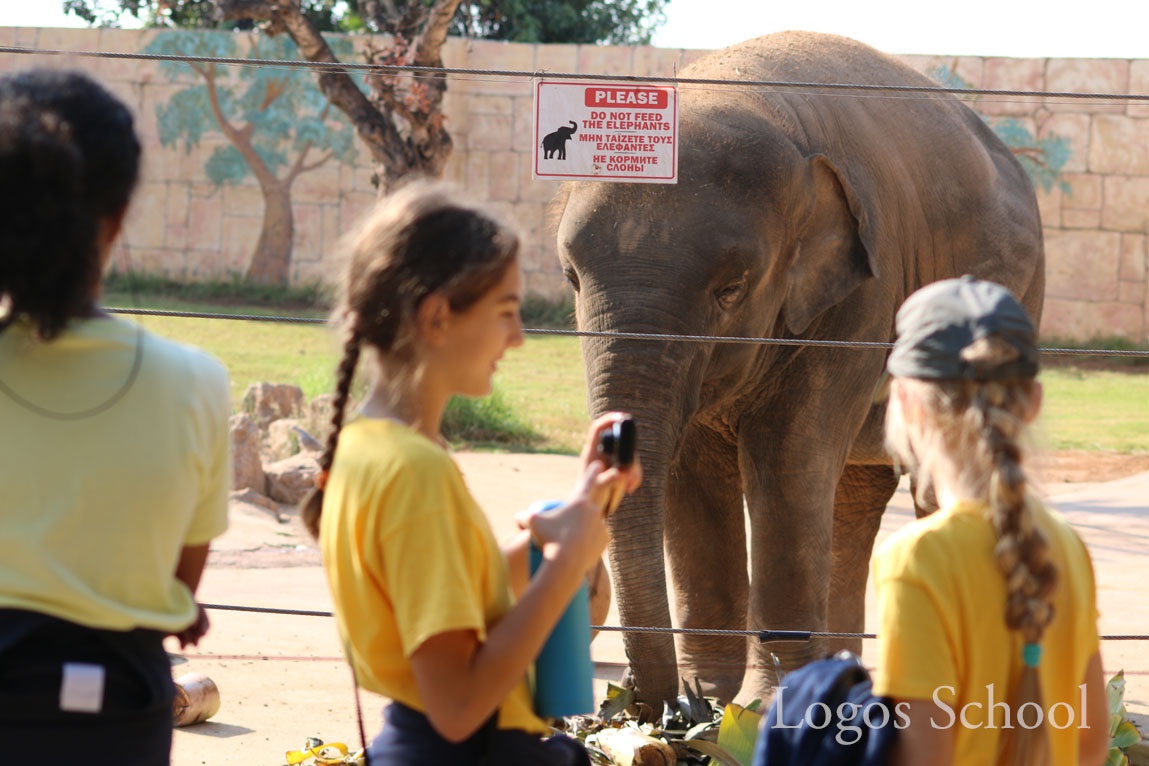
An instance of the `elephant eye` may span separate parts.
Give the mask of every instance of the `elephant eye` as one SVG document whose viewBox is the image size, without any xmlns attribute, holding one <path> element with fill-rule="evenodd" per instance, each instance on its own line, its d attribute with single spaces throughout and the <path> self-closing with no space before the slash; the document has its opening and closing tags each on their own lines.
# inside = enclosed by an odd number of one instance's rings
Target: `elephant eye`
<svg viewBox="0 0 1149 766">
<path fill-rule="evenodd" d="M 727 310 L 733 307 L 739 300 L 745 291 L 746 285 L 746 279 L 743 277 L 735 281 L 727 284 L 715 291 L 715 298 L 722 309 Z"/>
<path fill-rule="evenodd" d="M 563 276 L 571 286 L 575 292 L 578 292 L 580 286 L 577 274 L 572 267 L 567 266 L 563 268 Z"/>
</svg>

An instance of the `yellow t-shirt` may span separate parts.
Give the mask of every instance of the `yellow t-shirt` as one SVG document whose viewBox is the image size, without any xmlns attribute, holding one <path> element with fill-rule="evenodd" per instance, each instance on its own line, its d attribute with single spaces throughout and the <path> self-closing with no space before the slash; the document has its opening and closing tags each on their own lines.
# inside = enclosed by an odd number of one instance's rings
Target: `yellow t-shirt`
<svg viewBox="0 0 1149 766">
<path fill-rule="evenodd" d="M 325 492 L 319 543 L 335 604 L 338 629 L 361 686 L 426 712 L 408 659 L 430 637 L 452 630 L 471 629 L 485 642 L 487 629 L 509 611 L 513 602 L 506 562 L 486 519 L 466 487 L 456 465 L 446 451 L 402 423 L 363 417 L 343 427 Z M 548 729 L 534 713 L 526 676 L 499 709 L 498 727 L 544 734 Z"/>
<path fill-rule="evenodd" d="M 47 344 L 34 339 L 28 322 L 16 322 L 0 334 L 0 607 L 31 610 L 92 627 L 119 630 L 142 627 L 165 631 L 182 630 L 195 618 L 195 605 L 189 589 L 173 577 L 182 547 L 206 543 L 226 529 L 230 470 L 228 423 L 230 404 L 226 369 L 204 352 L 157 337 L 117 318 L 74 320 L 61 335 Z"/>
<path fill-rule="evenodd" d="M 1007 705 L 1022 671 L 1022 638 L 1005 626 L 1006 586 L 992 556 L 996 538 L 982 502 L 961 502 L 906 526 L 886 540 L 875 556 L 872 568 L 878 600 L 878 658 L 873 687 L 876 694 L 905 699 L 939 699 L 951 712 L 940 710 L 931 717 L 938 727 L 954 729 L 955 765 L 983 766 L 994 763 Z M 1043 709 L 1055 764 L 1077 764 L 1078 726 L 1086 720 L 1081 690 L 1086 664 L 1099 647 L 1093 570 L 1087 550 L 1063 517 L 1032 499 L 1036 522 L 1050 540 L 1050 555 L 1060 574 L 1054 599 L 1055 617 L 1044 633 L 1039 671 L 1043 695 Z M 1027 708 L 1023 722 L 1035 724 L 1036 712 Z M 911 725 L 931 726 L 931 721 L 912 721 Z M 1016 715 L 1009 723 L 1018 726 Z"/>
</svg>

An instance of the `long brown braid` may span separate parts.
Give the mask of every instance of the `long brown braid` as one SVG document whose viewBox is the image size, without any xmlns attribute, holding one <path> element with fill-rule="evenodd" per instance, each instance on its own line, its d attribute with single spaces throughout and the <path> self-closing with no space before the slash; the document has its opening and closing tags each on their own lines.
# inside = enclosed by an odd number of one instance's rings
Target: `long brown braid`
<svg viewBox="0 0 1149 766">
<path fill-rule="evenodd" d="M 318 537 L 326 482 L 333 465 L 358 362 L 364 346 L 371 347 L 384 360 L 387 371 L 375 384 L 392 394 L 418 376 L 415 323 L 416 313 L 423 299 L 434 292 L 444 295 L 453 313 L 467 310 L 499 282 L 518 257 L 519 237 L 514 230 L 487 210 L 462 200 L 452 188 L 441 183 L 414 182 L 380 201 L 341 244 L 349 259 L 340 297 L 333 316 L 345 334 L 343 357 L 338 367 L 332 429 L 319 462 L 321 472 L 316 488 L 304 501 L 300 515 L 311 535 Z"/>
<path fill-rule="evenodd" d="M 921 405 L 927 421 L 911 433 L 896 397 L 891 397 L 887 413 L 887 445 L 897 459 L 917 471 L 919 498 L 944 472 L 967 497 L 985 499 L 997 540 L 994 550 L 995 561 L 1005 580 L 1007 596 L 1003 614 L 1007 627 L 1020 633 L 1028 653 L 1040 657 L 1038 646 L 1054 612 L 1052 598 L 1058 583 L 1058 569 L 1049 556 L 1049 541 L 1036 523 L 1024 468 L 1025 421 L 1037 394 L 1036 380 L 1028 378 L 996 381 L 898 379 L 896 383 Z M 1041 706 L 1042 695 L 1036 663 L 1025 662 L 1019 683 L 1011 699 L 1012 728 L 1005 728 L 997 763 L 1015 765 L 1049 763 L 1049 742 L 1044 726 L 1017 726 L 1017 712 L 1030 701 Z M 976 342 L 961 352 L 966 362 L 996 365 L 1017 357 L 1013 346 L 991 335 Z"/>
</svg>

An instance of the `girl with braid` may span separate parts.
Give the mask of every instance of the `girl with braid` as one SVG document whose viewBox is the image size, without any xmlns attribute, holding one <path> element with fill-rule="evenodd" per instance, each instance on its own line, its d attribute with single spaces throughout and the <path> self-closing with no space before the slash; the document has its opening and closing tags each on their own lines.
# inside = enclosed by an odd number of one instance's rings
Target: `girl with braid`
<svg viewBox="0 0 1149 766">
<path fill-rule="evenodd" d="M 486 396 L 499 358 L 523 341 L 519 310 L 522 295 L 517 236 L 489 213 L 459 200 L 443 186 L 418 182 L 383 200 L 349 238 L 350 261 L 335 319 L 345 334 L 344 357 L 338 368 L 332 433 L 322 457 L 319 488 L 304 502 L 303 519 L 320 544 L 346 654 L 358 684 L 393 699 L 385 711 L 383 731 L 367 751 L 372 764 L 588 764 L 587 755 L 574 739 L 540 739 L 548 729 L 533 711 L 527 677 L 535 657 L 588 571 L 596 568 L 607 540 L 604 509 L 613 496 L 638 488 L 640 469 L 607 470 L 591 457 L 598 435 L 621 415 L 603 416 L 591 428 L 583 458 L 584 472 L 567 502 L 557 509 L 520 520 L 525 530 L 501 551 L 439 433 L 442 416 L 451 395 Z M 372 382 L 356 419 L 344 423 L 354 375 L 362 355 Z M 527 575 L 527 539 L 540 545 L 545 560 L 532 579 Z"/>
<path fill-rule="evenodd" d="M 1024 460 L 1027 427 L 1037 416 L 1041 401 L 1035 329 L 1019 302 L 1001 285 L 966 277 L 933 283 L 909 297 L 896 316 L 898 337 L 887 366 L 892 377 L 886 424 L 888 446 L 899 462 L 917 472 L 920 493 L 934 489 L 941 509 L 901 529 L 881 546 L 872 564 L 880 618 L 874 693 L 892 698 L 907 728 L 899 733 L 893 763 L 983 766 L 990 764 L 1101 764 L 1108 746 L 1108 715 L 1097 633 L 1094 578 L 1088 551 L 1064 519 L 1028 492 Z"/>
<path fill-rule="evenodd" d="M 174 686 L 162 639 L 170 633 L 193 645 L 207 631 L 206 615 L 193 599 L 213 537 L 225 531 L 230 484 L 229 387 L 224 365 L 202 352 L 152 335 L 134 323 L 111 317 L 99 304 L 101 283 L 137 180 L 140 150 L 129 109 L 97 83 L 80 73 L 36 70 L 0 77 L 0 741 L 35 743 L 44 764 L 169 764 Z"/>
</svg>

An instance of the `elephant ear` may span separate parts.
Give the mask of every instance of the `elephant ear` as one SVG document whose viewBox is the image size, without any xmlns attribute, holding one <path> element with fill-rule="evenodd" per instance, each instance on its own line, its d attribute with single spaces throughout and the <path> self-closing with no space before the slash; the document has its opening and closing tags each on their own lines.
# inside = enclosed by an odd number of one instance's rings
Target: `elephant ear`
<svg viewBox="0 0 1149 766">
<path fill-rule="evenodd" d="M 795 253 L 788 274 L 788 287 L 783 308 L 784 318 L 790 333 L 801 335 L 817 316 L 843 300 L 865 280 L 878 275 L 866 210 L 848 182 L 829 159 L 819 153 L 808 158 L 805 176 L 804 205 L 800 207 Z"/>
</svg>

